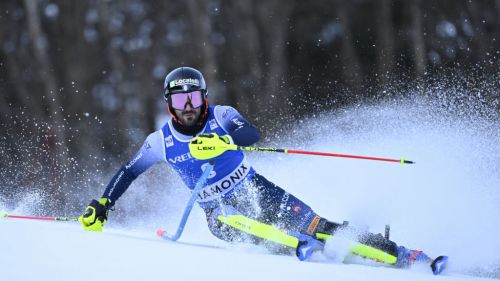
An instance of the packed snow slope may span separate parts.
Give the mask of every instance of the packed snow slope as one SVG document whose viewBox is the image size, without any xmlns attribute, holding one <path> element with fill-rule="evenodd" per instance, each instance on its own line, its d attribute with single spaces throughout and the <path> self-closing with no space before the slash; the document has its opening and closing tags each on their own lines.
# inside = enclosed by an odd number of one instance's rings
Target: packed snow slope
<svg viewBox="0 0 500 281">
<path fill-rule="evenodd" d="M 82 231 L 77 224 L 12 220 L 0 223 L 0 232 L 2 236 L 0 244 L 2 280 L 87 280 L 91 279 L 106 280 L 271 280 L 365 280 L 401 281 L 440 280 L 446 281 L 459 280 L 483 280 L 479 278 L 452 274 L 445 276 L 434 276 L 425 267 L 411 270 L 403 270 L 363 265 L 316 262 L 300 262 L 295 257 L 270 255 L 265 253 L 242 248 L 218 248 L 209 242 L 198 239 L 185 239 L 181 242 L 169 242 L 161 240 L 150 233 L 132 233 L 126 230 L 110 229 L 103 233 L 90 233 Z"/>
<path fill-rule="evenodd" d="M 260 248 L 229 245 L 212 237 L 207 228 L 203 213 L 198 207 L 194 208 L 183 235 L 177 243 L 162 241 L 154 235 L 157 227 L 164 227 L 171 233 L 175 231 L 189 193 L 177 176 L 165 165 L 157 165 L 137 179 L 117 204 L 103 233 L 86 233 L 75 223 L 27 221 L 11 219 L 0 221 L 0 280 L 107 280 L 185 280 L 195 279 L 212 280 L 425 280 L 476 280 L 481 277 L 500 278 L 500 270 L 500 131 L 498 105 L 488 106 L 473 97 L 426 98 L 418 96 L 402 100 L 371 105 L 356 106 L 332 113 L 311 116 L 263 141 L 258 145 L 393 158 L 405 158 L 415 161 L 415 166 L 372 161 L 269 153 L 248 153 L 249 160 L 260 173 L 306 202 L 319 214 L 334 221 L 348 220 L 351 224 L 377 232 L 383 232 L 385 223 L 391 225 L 391 239 L 401 245 L 423 250 L 431 256 L 450 255 L 450 266 L 443 276 L 433 276 L 426 267 L 403 270 L 375 266 L 362 260 L 354 261 L 361 264 L 344 263 L 345 249 L 342 244 L 328 243 L 325 254 L 315 256 L 313 262 L 300 262 L 294 257 L 270 255 Z M 29 215 L 39 208 L 36 194 L 31 194 L 22 201 L 3 203 L 11 214 Z M 91 198 L 101 196 L 103 187 L 98 186 L 85 194 L 69 194 L 78 199 L 82 211 Z M 110 177 L 103 175 L 101 182 L 106 185 Z"/>
</svg>

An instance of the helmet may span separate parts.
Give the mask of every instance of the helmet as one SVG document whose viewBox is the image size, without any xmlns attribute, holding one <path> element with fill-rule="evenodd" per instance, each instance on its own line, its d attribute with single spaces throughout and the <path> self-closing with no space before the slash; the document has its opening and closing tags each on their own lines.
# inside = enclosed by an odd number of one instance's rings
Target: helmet
<svg viewBox="0 0 500 281">
<path fill-rule="evenodd" d="M 164 97 L 167 103 L 168 111 L 172 118 L 175 127 L 183 133 L 191 135 L 195 131 L 194 133 L 199 132 L 205 125 L 208 115 L 208 94 L 205 80 L 201 72 L 191 67 L 180 67 L 173 70 L 169 73 L 167 75 L 164 82 Z M 186 128 L 178 119 L 175 114 L 175 110 L 172 105 L 172 102 L 170 97 L 172 94 L 184 92 L 192 92 L 194 91 L 199 91 L 202 93 L 203 103 L 201 107 L 201 111 L 200 116 L 193 128 Z"/>
<path fill-rule="evenodd" d="M 189 67 L 180 67 L 173 70 L 169 73 L 167 75 L 164 82 L 164 94 L 166 99 L 168 95 L 179 92 L 189 92 L 199 90 L 203 93 L 206 99 L 207 92 L 207 88 L 204 77 L 201 72 L 193 68 Z"/>
</svg>

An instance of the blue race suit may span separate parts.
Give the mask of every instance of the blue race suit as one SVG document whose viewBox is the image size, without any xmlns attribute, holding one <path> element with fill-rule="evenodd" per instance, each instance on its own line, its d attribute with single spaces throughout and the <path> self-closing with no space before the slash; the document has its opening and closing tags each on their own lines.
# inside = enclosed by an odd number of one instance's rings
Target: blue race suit
<svg viewBox="0 0 500 281">
<path fill-rule="evenodd" d="M 207 181 L 206 185 L 198 195 L 197 203 L 205 210 L 210 229 L 215 236 L 225 240 L 234 240 L 237 231 L 227 231 L 214 217 L 214 210 L 229 206 L 234 211 L 255 220 L 281 227 L 296 233 L 311 233 L 311 224 L 317 225 L 318 216 L 303 202 L 255 172 L 242 151 L 227 151 L 221 155 L 215 158 L 215 166 Z M 133 180 L 150 167 L 158 162 L 167 161 L 179 175 L 189 189 L 193 189 L 209 160 L 198 160 L 192 157 L 189 152 L 188 143 L 192 140 L 192 136 L 187 136 L 176 131 L 171 120 L 159 130 L 154 132 L 148 136 L 143 145 L 130 161 L 117 172 L 108 185 L 103 195 L 111 200 L 112 204 L 124 193 Z M 210 106 L 208 119 L 203 129 L 198 134 L 215 132 L 219 135 L 229 135 L 235 144 L 245 146 L 251 145 L 259 140 L 259 135 L 256 129 L 233 108 L 229 106 Z"/>
<path fill-rule="evenodd" d="M 215 158 L 214 169 L 210 175 L 205 186 L 199 194 L 197 202 L 205 211 L 209 228 L 216 237 L 229 241 L 236 241 L 254 238 L 254 242 L 262 242 L 258 238 L 252 237 L 217 220 L 217 215 L 223 213 L 241 214 L 249 218 L 286 230 L 290 233 L 313 236 L 318 232 L 332 234 L 343 228 L 343 225 L 331 222 L 318 216 L 308 205 L 257 173 L 247 161 L 242 151 L 227 151 Z M 160 130 L 154 132 L 148 136 L 143 145 L 127 164 L 121 167 L 108 184 L 102 197 L 110 198 L 112 205 L 123 194 L 132 182 L 136 178 L 154 164 L 164 161 L 169 163 L 180 176 L 188 188 L 193 189 L 208 160 L 198 160 L 193 158 L 189 152 L 188 144 L 193 138 L 176 131 L 170 119 Z M 228 135 L 236 145 L 248 146 L 257 142 L 259 138 L 258 131 L 233 108 L 229 106 L 209 106 L 209 115 L 204 127 L 198 134 L 215 132 L 219 135 Z M 398 249 L 395 243 L 381 236 L 366 232 L 361 232 L 358 238 L 359 242 L 381 250 L 393 256 L 398 256 Z"/>
</svg>

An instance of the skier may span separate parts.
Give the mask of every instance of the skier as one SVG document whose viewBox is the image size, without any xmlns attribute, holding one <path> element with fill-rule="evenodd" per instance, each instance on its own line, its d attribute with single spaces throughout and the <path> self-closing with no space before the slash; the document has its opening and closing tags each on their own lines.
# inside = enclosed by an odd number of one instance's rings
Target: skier
<svg viewBox="0 0 500 281">
<path fill-rule="evenodd" d="M 209 161 L 213 161 L 214 167 L 207 180 L 206 185 L 198 195 L 197 202 L 205 212 L 210 232 L 220 239 L 232 242 L 249 242 L 264 245 L 279 252 L 293 250 L 300 260 L 307 260 L 313 252 L 322 249 L 326 240 L 343 231 L 354 231 L 349 225 L 332 222 L 318 215 L 307 205 L 299 199 L 268 180 L 252 168 L 242 151 L 225 151 L 222 145 L 233 144 L 241 146 L 249 146 L 256 143 L 260 137 L 257 129 L 230 106 L 217 106 L 209 105 L 207 87 L 203 76 L 198 70 L 188 67 L 181 67 L 173 70 L 166 77 L 164 83 L 164 96 L 171 119 L 161 129 L 150 134 L 136 154 L 113 177 L 99 200 L 92 200 L 80 218 L 84 229 L 91 231 L 101 231 L 107 220 L 108 212 L 133 181 L 142 173 L 157 162 L 165 161 L 169 163 L 189 188 L 193 189 Z M 352 253 L 399 267 L 408 267 L 415 262 L 431 263 L 436 275 L 441 269 L 441 263 L 436 263 L 421 251 L 407 249 L 382 236 L 363 231 L 356 231 L 356 245 L 350 248 Z M 207 145 L 212 146 L 216 149 L 208 151 L 198 150 Z M 196 159 L 191 151 L 197 148 L 196 155 L 205 160 Z"/>
</svg>

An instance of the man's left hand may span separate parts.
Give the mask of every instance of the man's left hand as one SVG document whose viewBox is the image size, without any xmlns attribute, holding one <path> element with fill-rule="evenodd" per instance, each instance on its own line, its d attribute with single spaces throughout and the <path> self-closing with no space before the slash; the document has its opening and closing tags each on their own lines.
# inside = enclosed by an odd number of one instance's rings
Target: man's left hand
<svg viewBox="0 0 500 281">
<path fill-rule="evenodd" d="M 192 140 L 189 144 L 189 149 L 192 156 L 197 159 L 201 160 L 205 160 L 213 158 L 218 156 L 222 154 L 228 150 L 236 150 L 236 145 L 232 144 L 232 141 L 229 135 L 220 136 L 214 132 L 210 134 L 202 134 L 192 139 Z"/>
</svg>

